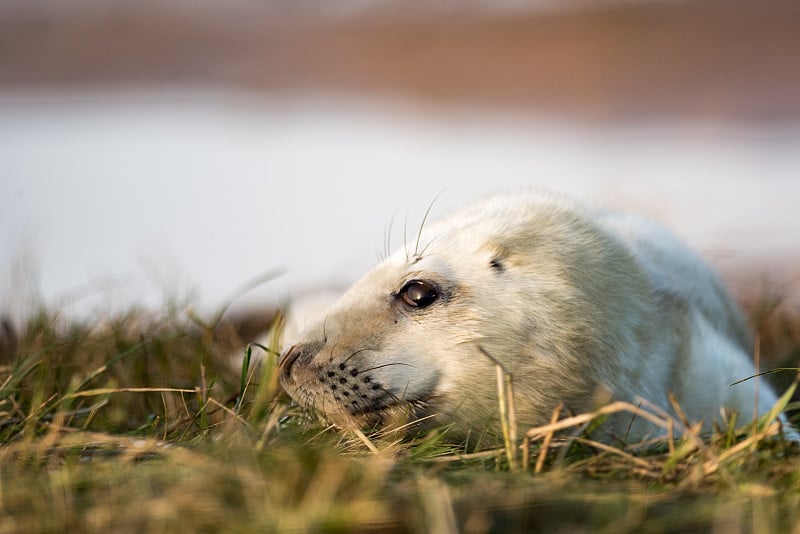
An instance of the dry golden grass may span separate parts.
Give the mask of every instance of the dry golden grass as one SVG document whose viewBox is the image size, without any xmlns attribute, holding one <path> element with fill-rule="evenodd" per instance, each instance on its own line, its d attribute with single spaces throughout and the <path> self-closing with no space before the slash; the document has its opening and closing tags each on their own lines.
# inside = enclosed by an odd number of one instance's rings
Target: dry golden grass
<svg viewBox="0 0 800 534">
<path fill-rule="evenodd" d="M 411 438 L 395 431 L 373 434 L 332 429 L 291 404 L 280 392 L 275 375 L 276 347 L 265 347 L 263 362 L 238 368 L 230 362 L 243 345 L 230 323 L 207 324 L 180 314 L 157 316 L 134 312 L 99 324 L 69 324 L 42 312 L 0 352 L 0 532 L 56 532 L 335 531 L 484 532 L 532 530 L 684 532 L 698 530 L 765 532 L 791 532 L 800 522 L 800 457 L 797 446 L 780 439 L 780 426 L 770 416 L 754 425 L 746 420 L 703 438 L 696 429 L 647 406 L 612 403 L 592 413 L 566 417 L 556 411 L 551 424 L 535 429 L 515 428 L 512 378 L 497 369 L 507 435 L 501 448 L 475 451 L 446 441 L 446 429 Z M 667 429 L 669 438 L 641 445 L 611 446 L 591 440 L 590 430 L 615 411 L 637 412 Z"/>
</svg>

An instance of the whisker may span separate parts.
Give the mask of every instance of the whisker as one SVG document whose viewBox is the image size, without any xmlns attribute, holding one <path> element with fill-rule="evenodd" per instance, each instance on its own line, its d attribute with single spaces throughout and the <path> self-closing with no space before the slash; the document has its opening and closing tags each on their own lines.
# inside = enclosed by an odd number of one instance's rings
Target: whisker
<svg viewBox="0 0 800 534">
<path fill-rule="evenodd" d="M 407 230 L 408 216 L 408 212 L 406 212 L 405 218 L 404 220 L 403 237 L 405 254 L 406 258 L 406 262 L 408 262 L 410 257 L 408 249 Z"/>
<path fill-rule="evenodd" d="M 359 371 L 359 374 L 365 373 L 371 371 L 385 367 L 386 367 L 394 365 L 402 365 L 412 367 L 416 368 L 415 367 L 415 366 L 407 363 L 401 362 L 392 362 L 394 363 L 389 363 L 366 369 Z"/>
<path fill-rule="evenodd" d="M 435 236 L 427 243 L 423 249 L 418 255 L 418 257 L 422 257 L 430 246 L 441 234 L 436 236 Z"/>
<path fill-rule="evenodd" d="M 333 362 L 333 352 L 338 344 L 339 343 L 335 343 L 331 348 L 329 354 L 328 364 Z"/>
<path fill-rule="evenodd" d="M 329 315 L 327 312 L 323 321 L 323 339 L 325 343 L 327 343 L 327 339 L 326 326 Z"/>
<path fill-rule="evenodd" d="M 384 259 L 389 257 L 391 254 L 391 239 L 392 235 L 393 225 L 395 218 L 396 212 L 394 212 L 391 217 L 389 222 L 388 227 L 385 232 L 384 239 L 385 256 Z"/>
<path fill-rule="evenodd" d="M 376 351 L 376 349 L 363 348 L 358 350 L 354 352 L 345 359 L 342 363 L 347 363 L 351 358 L 360 353 L 366 351 Z"/>
<path fill-rule="evenodd" d="M 434 205 L 438 199 L 444 191 L 443 189 L 435 196 L 428 206 L 425 213 L 419 228 L 417 235 L 414 252 L 414 257 L 418 256 L 419 244 L 421 237 L 421 235 L 429 215 Z"/>
</svg>

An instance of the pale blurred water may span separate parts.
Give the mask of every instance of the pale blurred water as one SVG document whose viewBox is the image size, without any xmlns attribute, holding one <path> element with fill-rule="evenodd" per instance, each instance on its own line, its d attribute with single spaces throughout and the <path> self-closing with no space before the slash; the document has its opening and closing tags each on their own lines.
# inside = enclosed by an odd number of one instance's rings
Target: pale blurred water
<svg viewBox="0 0 800 534">
<path fill-rule="evenodd" d="M 199 309 L 210 310 L 247 279 L 273 267 L 285 266 L 286 274 L 245 296 L 243 304 L 271 304 L 308 289 L 349 284 L 375 263 L 384 246 L 386 229 L 393 219 L 392 246 L 402 243 L 404 225 L 412 235 L 431 201 L 441 193 L 433 208 L 433 217 L 489 193 L 541 185 L 599 205 L 625 208 L 658 218 L 723 269 L 789 267 L 799 256 L 800 216 L 796 207 L 800 192 L 800 125 L 758 125 L 693 123 L 583 124 L 501 113 L 427 110 L 400 103 L 360 102 L 322 98 L 264 99 L 253 95 L 162 90 L 148 93 L 2 95 L 0 108 L 0 312 L 24 315 L 32 294 L 69 312 L 116 309 L 134 304 L 159 307 L 166 297 L 192 297 Z"/>
</svg>

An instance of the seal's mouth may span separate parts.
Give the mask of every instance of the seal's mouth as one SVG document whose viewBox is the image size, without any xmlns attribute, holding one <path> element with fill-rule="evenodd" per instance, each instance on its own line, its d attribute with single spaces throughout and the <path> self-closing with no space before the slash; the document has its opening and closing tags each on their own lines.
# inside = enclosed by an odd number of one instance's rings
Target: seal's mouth
<svg viewBox="0 0 800 534">
<path fill-rule="evenodd" d="M 315 399 L 319 404 L 315 403 L 314 408 L 326 414 L 331 415 L 335 412 L 343 413 L 354 419 L 371 423 L 379 423 L 388 416 L 395 419 L 398 413 L 404 412 L 410 415 L 428 413 L 433 399 L 433 395 L 418 395 L 411 397 L 406 396 L 400 397 L 386 390 L 382 390 L 380 395 L 372 397 L 366 395 L 362 398 L 343 397 L 339 395 L 325 395 L 330 401 L 333 396 L 333 402 L 325 402 L 323 398 Z"/>
<path fill-rule="evenodd" d="M 400 429 L 420 424 L 434 416 L 431 402 L 433 397 L 412 399 L 405 399 L 379 406 L 367 407 L 348 414 L 347 424 L 358 426 L 362 428 L 381 429 L 381 431 L 395 429 Z"/>
<path fill-rule="evenodd" d="M 387 392 L 379 398 L 341 401 L 342 397 L 337 398 L 329 391 L 321 391 L 306 384 L 284 384 L 283 387 L 298 404 L 314 411 L 330 422 L 340 427 L 379 428 L 395 428 L 413 423 L 418 420 L 427 419 L 434 413 L 435 395 L 419 395 L 412 398 L 393 395 Z"/>
<path fill-rule="evenodd" d="M 423 411 L 429 409 L 433 397 L 430 396 L 411 399 L 401 399 L 388 403 L 376 406 L 366 406 L 349 412 L 352 416 L 359 417 L 382 416 L 388 413 L 398 410 L 405 410 L 413 412 Z"/>
</svg>

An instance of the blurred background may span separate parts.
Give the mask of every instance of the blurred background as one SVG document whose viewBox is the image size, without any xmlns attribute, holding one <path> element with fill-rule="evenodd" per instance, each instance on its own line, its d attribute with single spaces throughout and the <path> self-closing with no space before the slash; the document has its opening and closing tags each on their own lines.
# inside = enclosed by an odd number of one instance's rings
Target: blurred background
<svg viewBox="0 0 800 534">
<path fill-rule="evenodd" d="M 374 264 L 388 243 L 399 247 L 405 230 L 413 234 L 434 197 L 433 218 L 489 193 L 538 186 L 566 192 L 588 203 L 637 211 L 663 222 L 716 265 L 752 314 L 767 300 L 795 319 L 800 305 L 800 213 L 800 3 L 794 1 L 556 0 L 369 1 L 189 0 L 158 1 L 4 0 L 0 5 L 0 313 L 14 325 L 39 305 L 90 318 L 132 306 L 159 308 L 169 301 L 209 312 L 260 274 L 280 267 L 282 274 L 237 299 L 231 314 L 260 314 L 296 296 L 349 285 Z M 781 332 L 800 341 L 798 320 L 785 320 Z"/>
</svg>

